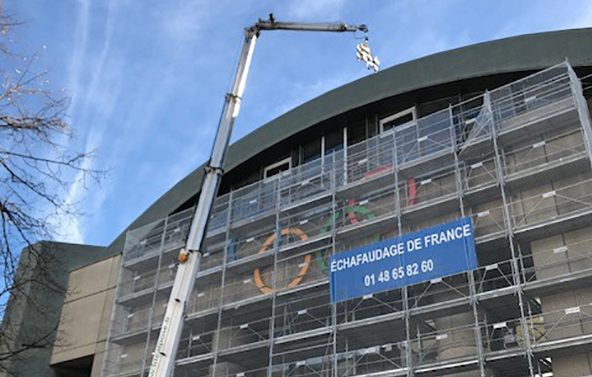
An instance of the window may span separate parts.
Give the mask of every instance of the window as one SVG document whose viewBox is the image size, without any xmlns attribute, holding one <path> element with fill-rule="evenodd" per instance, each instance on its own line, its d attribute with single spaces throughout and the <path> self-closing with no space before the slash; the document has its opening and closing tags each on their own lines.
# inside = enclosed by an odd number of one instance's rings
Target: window
<svg viewBox="0 0 592 377">
<path fill-rule="evenodd" d="M 280 161 L 270 165 L 264 168 L 264 179 L 266 179 L 274 176 L 277 175 L 282 172 L 285 171 L 289 170 L 291 167 L 291 157 L 286 158 Z"/>
<path fill-rule="evenodd" d="M 326 135 L 324 139 L 325 144 L 324 151 L 324 155 L 328 155 L 336 151 L 343 149 L 343 128 L 339 128 L 339 129 L 332 132 Z"/>
<path fill-rule="evenodd" d="M 380 120 L 380 133 L 383 134 L 387 133 L 392 132 L 394 128 L 416 121 L 416 111 L 415 106 L 410 108 L 392 115 Z"/>
<path fill-rule="evenodd" d="M 347 145 L 350 146 L 358 143 L 366 139 L 367 139 L 366 125 L 366 121 L 364 117 L 364 119 L 349 123 L 347 126 Z"/>
<path fill-rule="evenodd" d="M 302 154 L 301 163 L 306 163 L 313 160 L 318 159 L 321 155 L 321 139 L 316 138 L 310 142 L 309 142 L 301 147 Z"/>
</svg>

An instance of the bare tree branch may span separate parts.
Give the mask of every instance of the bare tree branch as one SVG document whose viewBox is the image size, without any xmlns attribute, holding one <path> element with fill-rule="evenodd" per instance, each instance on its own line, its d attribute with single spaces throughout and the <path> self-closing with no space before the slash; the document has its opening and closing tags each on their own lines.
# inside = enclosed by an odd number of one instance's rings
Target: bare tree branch
<svg viewBox="0 0 592 377">
<path fill-rule="evenodd" d="M 9 372 L 9 362 L 30 350 L 51 345 L 55 340 L 57 327 L 47 333 L 40 333 L 25 342 L 18 338 L 15 325 L 7 313 L 11 310 L 11 304 L 17 301 L 26 302 L 28 310 L 33 310 L 42 315 L 46 307 L 33 295 L 29 294 L 32 286 L 39 287 L 48 292 L 65 293 L 65 288 L 56 282 L 52 273 L 56 264 L 52 253 L 42 252 L 40 241 L 54 239 L 56 235 L 56 219 L 62 216 L 80 216 L 79 210 L 67 193 L 74 183 L 86 184 L 87 179 L 98 183 L 105 173 L 88 167 L 96 151 L 72 151 L 69 146 L 72 136 L 67 120 L 66 111 L 70 102 L 68 98 L 58 95 L 47 87 L 47 72 L 36 70 L 37 55 L 21 55 L 11 50 L 10 35 L 20 23 L 0 10 L 0 54 L 5 62 L 0 68 L 0 313 L 4 313 L 0 335 L 0 371 Z"/>
</svg>

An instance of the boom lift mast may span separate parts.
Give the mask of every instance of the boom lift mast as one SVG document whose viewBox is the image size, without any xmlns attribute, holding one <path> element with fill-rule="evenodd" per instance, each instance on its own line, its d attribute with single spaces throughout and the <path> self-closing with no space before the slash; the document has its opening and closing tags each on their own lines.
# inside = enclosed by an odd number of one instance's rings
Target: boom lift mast
<svg viewBox="0 0 592 377">
<path fill-rule="evenodd" d="M 237 69 L 231 91 L 226 96 L 209 162 L 206 166 L 197 205 L 193 217 L 185 248 L 179 253 L 179 264 L 155 349 L 148 377 L 171 377 L 174 369 L 175 358 L 182 331 L 186 306 L 193 290 L 196 274 L 199 268 L 202 245 L 210 213 L 223 173 L 223 165 L 234 122 L 239 113 L 241 101 L 256 42 L 261 31 L 268 30 L 316 31 L 323 32 L 368 32 L 366 25 L 349 25 L 342 23 L 303 23 L 277 22 L 271 13 L 268 20 L 259 20 L 253 25 L 245 29 L 244 40 Z M 370 54 L 366 40 L 357 46 L 357 59 L 365 61 L 368 68 L 378 70 L 378 59 Z"/>
</svg>

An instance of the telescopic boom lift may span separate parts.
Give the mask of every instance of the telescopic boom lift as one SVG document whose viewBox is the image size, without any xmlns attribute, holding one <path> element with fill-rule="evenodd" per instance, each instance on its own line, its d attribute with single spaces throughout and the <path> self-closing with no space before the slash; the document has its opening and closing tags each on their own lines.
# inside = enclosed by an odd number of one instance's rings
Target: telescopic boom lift
<svg viewBox="0 0 592 377">
<path fill-rule="evenodd" d="M 209 162 L 205 168 L 199 198 L 195 210 L 185 248 L 179 254 L 179 264 L 154 352 L 148 377 L 171 377 L 174 369 L 175 358 L 182 331 L 187 301 L 191 296 L 202 253 L 201 249 L 210 213 L 223 173 L 223 165 L 234 121 L 239 113 L 241 101 L 256 42 L 261 31 L 272 30 L 312 31 L 321 32 L 368 32 L 366 25 L 349 25 L 342 23 L 305 23 L 277 22 L 271 13 L 268 20 L 259 20 L 253 25 L 245 29 L 244 40 L 237 69 L 231 91 L 226 96 Z M 366 63 L 368 69 L 378 70 L 379 60 L 371 55 L 366 39 L 357 46 L 357 57 Z"/>
</svg>

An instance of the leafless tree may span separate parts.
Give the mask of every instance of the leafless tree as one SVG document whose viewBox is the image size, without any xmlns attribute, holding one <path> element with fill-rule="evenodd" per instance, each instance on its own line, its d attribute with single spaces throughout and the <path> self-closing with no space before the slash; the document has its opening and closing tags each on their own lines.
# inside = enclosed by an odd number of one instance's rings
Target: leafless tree
<svg viewBox="0 0 592 377">
<path fill-rule="evenodd" d="M 52 279 L 53 254 L 47 250 L 52 244 L 39 241 L 53 239 L 61 224 L 55 219 L 80 215 L 76 209 L 76 204 L 67 199 L 70 187 L 76 180 L 99 179 L 102 173 L 88 168 L 93 151 L 72 152 L 68 146 L 72 136 L 67 122 L 66 111 L 69 101 L 67 97 L 50 89 L 47 80 L 47 72 L 38 70 L 38 60 L 36 55 L 24 55 L 15 51 L 11 37 L 15 28 L 20 24 L 11 16 L 0 12 L 0 250 L 0 314 L 18 310 L 18 301 L 28 300 L 28 307 L 37 307 L 30 292 L 32 287 L 37 286 L 47 290 L 58 292 L 65 288 Z M 17 330 L 13 328 L 9 315 L 5 315 L 0 330 L 0 372 L 6 361 L 32 348 L 45 347 L 55 335 L 50 333 L 37 334 L 25 343 L 16 339 Z M 38 309 L 41 315 L 44 309 L 41 305 Z"/>
</svg>

